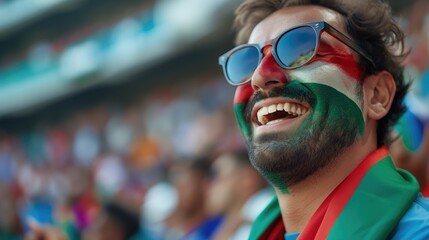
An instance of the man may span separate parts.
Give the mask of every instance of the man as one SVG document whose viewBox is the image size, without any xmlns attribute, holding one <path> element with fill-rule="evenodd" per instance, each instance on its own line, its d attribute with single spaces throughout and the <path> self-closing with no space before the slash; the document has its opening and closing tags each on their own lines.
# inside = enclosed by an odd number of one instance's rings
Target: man
<svg viewBox="0 0 429 240">
<path fill-rule="evenodd" d="M 250 239 L 429 239 L 429 203 L 418 194 L 419 186 L 414 177 L 407 172 L 395 169 L 385 145 L 389 142 L 387 133 L 403 111 L 402 99 L 406 91 L 400 64 L 403 55 L 403 34 L 392 20 L 388 6 L 380 1 L 294 0 L 247 0 L 236 10 L 237 43 L 242 44 L 220 57 L 227 80 L 237 87 L 234 103 L 234 108 L 239 125 L 246 142 L 252 164 L 275 188 L 277 198 L 272 201 L 254 223 Z"/>
<path fill-rule="evenodd" d="M 272 191 L 266 187 L 266 182 L 251 165 L 246 150 L 234 151 L 224 153 L 215 159 L 212 165 L 212 180 L 208 190 L 207 207 L 208 212 L 212 215 L 223 215 L 223 220 L 212 239 L 226 239 L 235 240 L 247 239 L 249 235 L 251 225 L 254 220 L 254 216 L 259 214 L 272 198 Z"/>
</svg>

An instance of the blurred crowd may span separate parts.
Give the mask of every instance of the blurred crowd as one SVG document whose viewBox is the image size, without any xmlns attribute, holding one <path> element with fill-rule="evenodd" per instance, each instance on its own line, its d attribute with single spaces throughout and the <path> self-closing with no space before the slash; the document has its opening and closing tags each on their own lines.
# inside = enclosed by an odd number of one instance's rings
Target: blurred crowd
<svg viewBox="0 0 429 240">
<path fill-rule="evenodd" d="M 116 208 L 128 214 L 128 221 L 143 219 L 136 229 L 147 226 L 144 221 L 150 222 L 147 232 L 156 230 L 151 227 L 164 220 L 177 206 L 188 203 L 193 208 L 204 205 L 203 198 L 194 204 L 192 198 L 198 195 L 207 195 L 201 189 L 207 189 L 202 180 L 193 180 L 184 169 L 198 169 L 201 178 L 206 178 L 208 184 L 213 171 L 211 165 L 217 155 L 225 152 L 242 149 L 242 141 L 237 130 L 231 107 L 233 89 L 225 84 L 219 77 L 213 77 L 211 80 L 177 88 L 160 88 L 123 106 L 113 103 L 104 103 L 93 106 L 85 107 L 77 112 L 72 112 L 55 124 L 39 124 L 30 130 L 13 133 L 2 133 L 0 137 L 0 213 L 0 239 L 16 239 L 28 230 L 29 221 L 58 226 L 65 231 L 70 239 L 81 239 L 82 233 L 93 228 L 98 216 L 107 211 L 117 215 Z M 177 190 L 172 186 L 173 182 L 181 182 L 183 177 L 183 191 L 190 191 L 184 204 L 179 198 L 181 197 L 180 183 L 176 184 Z M 189 228 L 193 227 L 202 217 L 206 218 L 206 210 L 200 209 L 200 215 Z M 146 200 L 146 196 L 152 187 L 151 199 Z M 196 187 L 195 192 L 191 190 L 193 184 L 202 184 Z M 125 227 L 134 226 L 121 220 Z"/>
<path fill-rule="evenodd" d="M 50 225 L 64 232 L 70 240 L 91 239 L 245 239 L 249 232 L 251 223 L 273 194 L 264 181 L 249 164 L 232 110 L 233 88 L 228 86 L 220 76 L 213 76 L 201 82 L 197 81 L 184 86 L 169 87 L 163 86 L 126 103 L 106 102 L 91 106 L 84 106 L 78 111 L 65 113 L 61 121 L 53 123 L 36 123 L 27 129 L 13 132 L 0 132 L 0 239 L 21 239 L 29 230 L 29 224 L 33 223 Z M 424 154 L 416 168 L 423 171 L 422 185 L 426 186 L 428 153 L 421 149 L 428 143 L 429 135 L 429 59 L 429 1 L 419 1 L 398 19 L 407 34 L 407 46 L 412 48 L 410 56 L 406 59 L 407 75 L 413 85 L 406 99 L 408 111 L 396 129 L 402 138 L 401 146 L 409 153 Z M 401 166 L 412 169 L 408 164 L 409 158 L 404 158 Z"/>
<path fill-rule="evenodd" d="M 394 134 L 401 136 L 391 145 L 390 149 L 396 165 L 409 171 L 415 175 L 421 186 L 421 191 L 425 196 L 429 196 L 428 171 L 429 141 L 429 109 L 427 106 L 429 102 L 429 20 L 429 1 L 420 0 L 415 2 L 412 6 L 402 13 L 398 21 L 401 25 L 406 35 L 406 48 L 410 50 L 409 56 L 405 59 L 405 70 L 404 74 L 410 85 L 409 91 L 405 99 L 406 112 L 397 123 L 394 130 Z"/>
</svg>

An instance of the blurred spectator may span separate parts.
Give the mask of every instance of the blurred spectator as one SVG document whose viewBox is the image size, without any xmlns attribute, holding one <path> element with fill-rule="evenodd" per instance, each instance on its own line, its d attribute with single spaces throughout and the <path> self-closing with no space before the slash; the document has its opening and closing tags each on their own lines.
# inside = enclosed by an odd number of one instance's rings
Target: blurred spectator
<svg viewBox="0 0 429 240">
<path fill-rule="evenodd" d="M 199 183 L 189 191 L 181 177 L 173 177 L 175 185 L 180 192 L 182 209 L 177 210 L 167 222 L 180 231 L 182 236 L 191 236 L 193 231 L 197 236 L 201 231 L 196 226 L 207 219 L 203 205 L 207 182 L 208 163 L 204 167 L 182 162 L 177 159 L 186 157 L 192 159 L 199 154 L 204 154 L 210 151 L 218 152 L 227 147 L 240 145 L 242 143 L 235 124 L 229 123 L 234 120 L 228 101 L 221 97 L 211 99 L 198 93 L 200 85 L 192 85 L 192 91 L 188 90 L 182 93 L 179 88 L 160 95 L 156 91 L 150 97 L 144 96 L 127 105 L 112 104 L 107 107 L 105 102 L 67 115 L 55 124 L 39 123 L 20 132 L 15 132 L 0 135 L 0 182 L 15 190 L 11 201 L 17 204 L 18 213 L 18 225 L 22 222 L 23 228 L 13 226 L 5 222 L 5 231 L 22 236 L 28 229 L 28 217 L 32 217 L 41 224 L 47 224 L 59 227 L 70 240 L 77 240 L 81 238 L 81 233 L 91 225 L 100 210 L 100 203 L 109 201 L 117 196 L 122 195 L 137 204 L 142 204 L 145 191 L 158 183 L 166 182 L 165 169 L 172 165 L 176 176 L 189 175 L 193 186 Z M 219 96 L 225 93 L 227 85 L 219 85 L 216 77 L 203 88 L 207 91 Z M 172 220 L 181 218 L 188 219 L 183 226 Z M 6 196 L 1 204 L 9 206 Z M 192 97 L 201 97 L 204 101 L 196 100 Z M 178 201 L 170 204 L 172 209 Z M 203 130 L 212 125 L 210 130 Z M 3 219 L 10 218 L 5 214 Z M 144 102 L 137 108 L 140 101 Z M 166 202 L 162 199 L 157 201 Z"/>
<path fill-rule="evenodd" d="M 198 240 L 203 239 L 210 239 L 217 227 L 220 221 L 220 218 L 210 218 L 206 213 L 206 208 L 205 208 L 207 192 L 209 181 L 209 164 L 208 159 L 203 158 L 190 161 L 183 160 L 172 166 L 169 173 L 173 184 L 177 192 L 177 203 L 176 208 L 170 216 L 166 219 L 165 224 L 168 230 L 165 239 L 194 239 Z"/>
<path fill-rule="evenodd" d="M 106 204 L 98 215 L 88 228 L 83 235 L 83 240 L 129 240 L 136 236 L 139 231 L 139 221 L 138 214 L 130 210 L 118 203 L 112 202 Z"/>
<path fill-rule="evenodd" d="M 16 201 L 16 192 L 14 192 L 13 186 L 4 185 L 0 182 L 0 194 L 1 198 L 0 205 L 0 239 L 14 240 L 18 240 L 21 230 L 21 226 L 19 221 L 18 210 L 18 204 Z"/>
<path fill-rule="evenodd" d="M 144 239 L 150 240 L 154 240 L 161 239 L 165 238 L 166 228 L 165 221 L 172 213 L 177 207 L 177 192 L 175 188 L 170 183 L 166 182 L 160 182 L 151 187 L 147 192 L 145 198 L 141 211 L 142 228 L 142 234 L 144 237 Z"/>
<path fill-rule="evenodd" d="M 396 166 L 404 169 L 412 173 L 417 179 L 420 184 L 421 190 L 425 196 L 429 196 L 429 186 L 428 182 L 429 166 L 429 108 L 427 107 L 429 102 L 429 47 L 428 43 L 429 35 L 429 2 L 425 0 L 417 0 L 408 10 L 405 14 L 407 18 L 403 20 L 404 29 L 407 35 L 406 40 L 407 45 L 410 49 L 410 53 L 405 60 L 405 77 L 409 80 L 410 88 L 405 99 L 405 104 L 407 108 L 407 112 L 402 116 L 396 125 L 393 134 L 397 136 L 396 140 L 391 144 L 390 149 L 391 154 Z"/>
<path fill-rule="evenodd" d="M 270 189 L 266 189 L 267 185 L 262 176 L 252 167 L 248 157 L 247 151 L 243 150 L 242 151 L 230 152 L 225 153 L 217 157 L 212 165 L 212 180 L 207 201 L 207 209 L 213 215 L 222 215 L 223 219 L 219 228 L 214 234 L 213 239 L 217 240 L 226 239 L 237 240 L 244 239 L 248 239 L 252 223 L 254 219 L 265 207 L 274 196 Z"/>
<path fill-rule="evenodd" d="M 94 176 L 98 195 L 102 200 L 109 199 L 116 194 L 125 183 L 127 173 L 122 159 L 114 155 L 106 155 L 101 157 L 95 166 L 94 172 Z"/>
<path fill-rule="evenodd" d="M 391 154 L 396 166 L 406 170 L 413 174 L 418 180 L 422 192 L 425 196 L 429 196 L 428 181 L 429 168 L 428 170 L 429 152 L 429 125 L 425 125 L 410 112 L 406 112 L 401 118 L 395 128 L 395 131 L 398 135 L 395 141 L 391 144 L 390 149 Z"/>
<path fill-rule="evenodd" d="M 139 219 L 137 214 L 116 202 L 110 202 L 105 205 L 91 224 L 84 232 L 82 239 L 85 240 L 129 240 L 134 237 L 138 238 L 139 226 Z M 49 225 L 41 225 L 35 221 L 30 221 L 31 232 L 26 236 L 25 240 L 68 240 L 70 239 L 60 228 Z"/>
</svg>

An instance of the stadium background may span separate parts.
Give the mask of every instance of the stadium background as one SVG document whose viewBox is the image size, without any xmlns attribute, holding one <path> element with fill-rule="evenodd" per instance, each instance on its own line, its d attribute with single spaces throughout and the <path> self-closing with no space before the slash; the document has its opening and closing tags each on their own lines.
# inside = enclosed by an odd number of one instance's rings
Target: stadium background
<svg viewBox="0 0 429 240">
<path fill-rule="evenodd" d="M 229 149 L 239 148 L 243 145 L 232 111 L 232 100 L 234 89 L 225 82 L 220 68 L 217 64 L 217 57 L 233 46 L 232 13 L 241 0 L 139 0 L 0 0 L 0 233 L 0 239 L 14 239 L 27 230 L 27 219 L 31 217 L 44 224 L 71 223 L 78 232 L 88 226 L 102 204 L 114 199 L 130 207 L 143 218 L 152 218 L 143 207 L 148 189 L 165 180 L 167 167 L 176 162 L 203 156 L 209 158 Z M 423 98 L 429 96 L 429 56 L 429 6 L 427 1 L 390 0 L 396 18 L 407 34 L 407 45 L 413 49 L 407 63 L 407 75 L 416 82 L 414 92 Z M 71 217 L 76 206 L 83 209 L 79 219 Z M 165 206 L 160 208 L 158 215 L 166 214 Z M 429 116 L 425 110 L 420 110 L 422 117 Z"/>
</svg>

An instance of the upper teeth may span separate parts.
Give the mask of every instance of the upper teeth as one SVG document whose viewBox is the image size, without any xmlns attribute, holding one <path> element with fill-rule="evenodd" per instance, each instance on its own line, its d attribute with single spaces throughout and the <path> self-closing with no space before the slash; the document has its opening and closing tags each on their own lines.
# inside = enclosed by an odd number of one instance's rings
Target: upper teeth
<svg viewBox="0 0 429 240">
<path fill-rule="evenodd" d="M 278 122 L 280 119 L 273 120 L 269 122 L 266 116 L 269 114 L 279 111 L 284 111 L 294 116 L 300 116 L 304 114 L 308 111 L 307 108 L 306 108 L 301 105 L 294 103 L 286 102 L 288 103 L 280 103 L 262 107 L 262 108 L 257 111 L 257 117 L 259 122 L 263 125 L 265 125 L 271 123 Z"/>
</svg>

